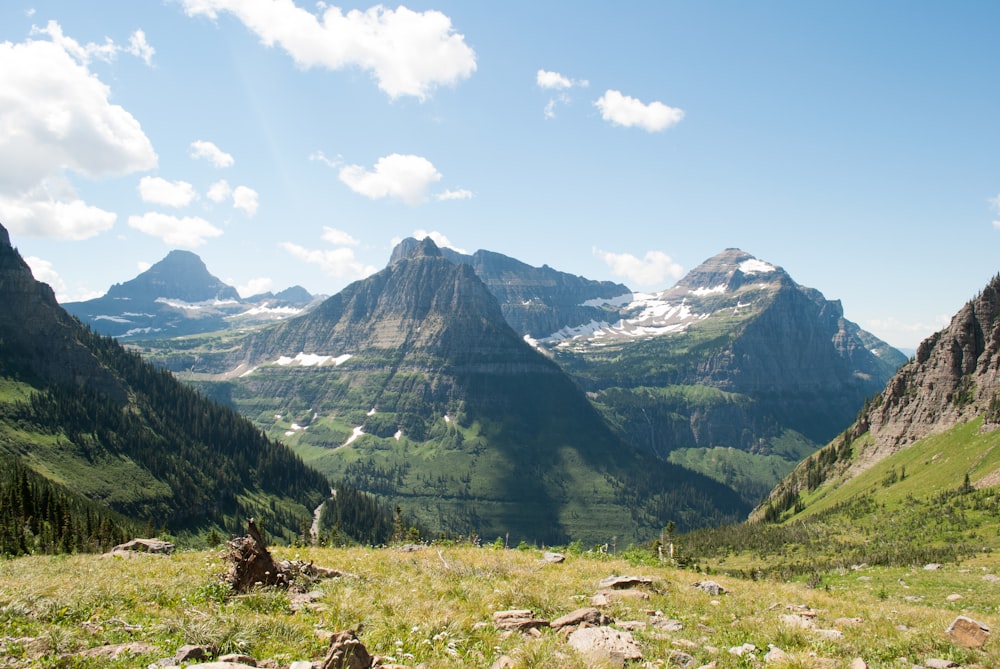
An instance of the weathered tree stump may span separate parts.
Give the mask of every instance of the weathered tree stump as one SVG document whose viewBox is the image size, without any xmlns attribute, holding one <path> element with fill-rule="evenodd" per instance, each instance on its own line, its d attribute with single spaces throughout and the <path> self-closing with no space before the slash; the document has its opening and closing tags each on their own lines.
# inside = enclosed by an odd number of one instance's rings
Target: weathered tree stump
<svg viewBox="0 0 1000 669">
<path fill-rule="evenodd" d="M 223 580 L 236 592 L 244 593 L 256 587 L 267 586 L 288 587 L 290 580 L 289 575 L 276 563 L 268 550 L 263 536 L 252 518 L 247 520 L 247 536 L 235 538 L 228 543 L 230 549 L 226 559 L 228 568 Z"/>
</svg>

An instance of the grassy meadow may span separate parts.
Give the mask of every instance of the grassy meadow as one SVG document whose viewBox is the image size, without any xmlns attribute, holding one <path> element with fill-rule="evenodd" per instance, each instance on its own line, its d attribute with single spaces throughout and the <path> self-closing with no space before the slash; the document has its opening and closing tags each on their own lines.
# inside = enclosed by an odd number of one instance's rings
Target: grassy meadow
<svg viewBox="0 0 1000 669">
<path fill-rule="evenodd" d="M 605 666 L 573 651 L 563 634 L 544 628 L 539 636 L 502 632 L 493 625 L 493 612 L 525 608 L 547 621 L 589 604 L 602 578 L 613 575 L 640 575 L 655 579 L 642 598 L 617 598 L 603 610 L 622 628 L 631 628 L 645 656 L 631 667 L 679 666 L 679 651 L 694 657 L 692 667 L 710 665 L 718 668 L 762 666 L 771 645 L 787 654 L 780 667 L 846 667 L 859 656 L 871 667 L 919 666 L 929 658 L 949 659 L 963 666 L 996 667 L 1000 661 L 1000 639 L 990 639 L 983 649 L 966 649 L 950 641 L 944 630 L 961 613 L 994 628 L 999 621 L 1000 557 L 992 553 L 936 569 L 886 567 L 834 570 L 820 577 L 789 582 L 709 576 L 729 590 L 715 597 L 691 586 L 706 575 L 662 564 L 647 551 L 630 550 L 615 556 L 568 550 L 563 564 L 545 563 L 541 551 L 448 544 L 407 552 L 386 548 L 275 548 L 276 558 L 297 558 L 350 573 L 354 576 L 314 583 L 312 601 L 301 607 L 290 592 L 268 589 L 231 597 L 218 578 L 224 570 L 224 550 L 182 551 L 168 557 L 105 558 L 94 555 L 34 556 L 0 561 L 0 667 L 143 667 L 174 654 L 182 644 L 208 644 L 218 655 L 240 652 L 282 668 L 297 660 L 321 660 L 329 633 L 355 627 L 370 653 L 409 667 L 488 667 L 506 654 L 516 667 L 575 668 Z M 116 658 L 99 654 L 102 645 L 143 642 Z M 665 618 L 677 621 L 680 628 L 670 632 L 653 624 Z M 756 649 L 737 657 L 729 649 L 751 643 Z"/>
</svg>

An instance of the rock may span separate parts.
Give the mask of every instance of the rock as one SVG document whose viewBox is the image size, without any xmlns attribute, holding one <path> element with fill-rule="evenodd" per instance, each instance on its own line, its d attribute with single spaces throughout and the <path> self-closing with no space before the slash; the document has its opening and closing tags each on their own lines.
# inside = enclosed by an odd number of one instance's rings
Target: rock
<svg viewBox="0 0 1000 669">
<path fill-rule="evenodd" d="M 679 631 L 683 629 L 683 623 L 677 620 L 669 619 L 659 615 L 653 615 L 650 620 L 650 625 L 658 629 L 671 632 Z"/>
<path fill-rule="evenodd" d="M 647 577 L 637 576 L 613 576 L 602 579 L 598 584 L 599 589 L 611 589 L 616 590 L 629 589 L 644 585 L 649 585 L 653 583 L 653 579 Z"/>
<path fill-rule="evenodd" d="M 961 645 L 972 648 L 980 648 L 984 645 L 990 634 L 990 628 L 986 625 L 964 616 L 958 616 L 945 631 L 955 642 Z"/>
<path fill-rule="evenodd" d="M 116 546 L 110 552 L 131 551 L 165 555 L 172 553 L 175 547 L 173 543 L 156 539 L 134 539 L 130 541 Z"/>
<path fill-rule="evenodd" d="M 289 665 L 288 669 L 313 669 L 313 663 L 308 661 L 303 661 L 294 661 Z"/>
<path fill-rule="evenodd" d="M 869 669 L 869 667 L 863 658 L 859 657 L 853 659 L 850 665 L 849 664 L 849 669 Z"/>
<path fill-rule="evenodd" d="M 506 655 L 502 655 L 491 665 L 490 669 L 512 669 L 515 667 L 515 663 L 513 659 Z"/>
<path fill-rule="evenodd" d="M 357 637 L 354 630 L 348 630 L 335 634 L 331 639 L 331 643 L 320 669 L 370 669 L 373 665 L 373 658 Z"/>
<path fill-rule="evenodd" d="M 804 616 L 800 614 L 792 613 L 794 614 L 784 614 L 780 615 L 779 619 L 781 623 L 789 627 L 804 629 L 808 629 L 814 627 L 814 622 L 812 618 Z"/>
<path fill-rule="evenodd" d="M 693 656 L 682 651 L 675 650 L 671 650 L 667 658 L 667 666 L 674 667 L 679 667 L 682 669 L 689 669 L 694 667 L 696 660 Z"/>
<path fill-rule="evenodd" d="M 495 612 L 493 615 L 494 623 L 498 629 L 507 630 L 527 631 L 533 629 L 550 626 L 549 622 L 545 620 L 535 618 L 531 610 L 524 609 L 520 610 L 511 610 Z"/>
<path fill-rule="evenodd" d="M 696 669 L 716 669 L 717 667 L 717 661 L 713 661 L 707 664 L 703 665 L 702 665 Z"/>
<path fill-rule="evenodd" d="M 568 639 L 568 644 L 573 648 L 596 662 L 607 661 L 612 661 L 616 663 L 642 659 L 642 652 L 630 633 L 626 631 L 620 631 L 606 626 L 581 628 L 571 633 Z"/>
<path fill-rule="evenodd" d="M 565 561 L 565 556 L 561 553 L 545 551 L 542 558 L 544 562 L 556 564 L 561 563 Z"/>
<path fill-rule="evenodd" d="M 628 599 L 639 600 L 646 600 L 650 599 L 650 595 L 640 590 L 600 590 L 592 597 L 591 604 L 596 607 L 609 605 L 617 601 Z"/>
<path fill-rule="evenodd" d="M 841 617 L 834 620 L 834 626 L 837 628 L 841 628 L 855 626 L 864 624 L 864 619 L 860 617 L 850 618 L 845 617 Z"/>
<path fill-rule="evenodd" d="M 88 658 L 99 658 L 116 659 L 121 656 L 130 655 L 142 655 L 150 653 L 154 650 L 149 644 L 142 642 L 129 642 L 125 643 L 113 644 L 93 647 L 65 657 Z"/>
<path fill-rule="evenodd" d="M 180 647 L 176 652 L 173 660 L 178 664 L 185 662 L 207 660 L 211 653 L 211 649 L 205 646 L 188 644 Z"/>
<path fill-rule="evenodd" d="M 953 593 L 948 595 L 945 599 L 950 602 L 958 601 L 962 599 L 963 599 L 962 595 L 955 593 Z"/>
<path fill-rule="evenodd" d="M 566 627 L 574 627 L 584 624 L 595 626 L 607 625 L 613 622 L 612 620 L 598 609 L 594 607 L 579 608 L 550 622 L 550 626 L 555 630 L 559 630 Z"/>
<path fill-rule="evenodd" d="M 749 643 L 745 643 L 742 645 L 729 648 L 729 654 L 738 657 L 742 657 L 747 654 L 755 653 L 758 649 L 754 644 Z"/>
<path fill-rule="evenodd" d="M 816 635 L 829 640 L 841 640 L 844 638 L 844 634 L 840 631 L 835 629 L 815 629 L 814 631 Z"/>
<path fill-rule="evenodd" d="M 257 662 L 255 658 L 242 654 L 235 653 L 224 655 L 218 658 L 218 662 L 225 662 L 236 663 L 253 667 L 257 667 Z"/>
<path fill-rule="evenodd" d="M 939 563 L 929 563 L 922 568 L 925 570 L 932 571 L 941 569 L 943 565 Z"/>
<path fill-rule="evenodd" d="M 961 666 L 959 664 L 953 661 L 944 659 L 931 658 L 924 661 L 923 666 L 929 669 L 948 669 Z"/>
<path fill-rule="evenodd" d="M 211 662 L 186 665 L 187 669 L 246 669 L 258 667 L 256 664 L 246 664 L 239 662 L 220 661 Z"/>
<path fill-rule="evenodd" d="M 995 583 L 1000 582 L 1000 576 L 993 574 L 985 574 L 982 578 L 983 580 L 988 582 Z"/>
<path fill-rule="evenodd" d="M 707 593 L 713 596 L 717 596 L 728 592 L 723 586 L 711 580 L 695 582 L 692 587 Z"/>
<path fill-rule="evenodd" d="M 776 664 L 788 662 L 791 658 L 783 650 L 773 645 L 769 645 L 769 650 L 764 657 L 764 662 L 768 664 Z"/>
</svg>

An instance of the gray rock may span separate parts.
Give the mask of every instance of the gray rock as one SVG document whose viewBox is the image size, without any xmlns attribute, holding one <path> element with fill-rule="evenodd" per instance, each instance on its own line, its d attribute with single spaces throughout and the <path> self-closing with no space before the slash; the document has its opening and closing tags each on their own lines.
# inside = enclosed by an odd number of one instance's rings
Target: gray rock
<svg viewBox="0 0 1000 669">
<path fill-rule="evenodd" d="M 972 648 L 980 648 L 983 646 L 990 635 L 990 628 L 984 624 L 964 616 L 958 616 L 945 631 L 952 640 L 961 645 Z"/>
<path fill-rule="evenodd" d="M 235 653 L 224 655 L 218 658 L 218 662 L 225 662 L 236 663 L 253 667 L 257 667 L 257 662 L 255 658 L 246 655 Z"/>
<path fill-rule="evenodd" d="M 604 661 L 619 662 L 642 659 L 642 652 L 632 635 L 626 631 L 620 631 L 606 626 L 581 628 L 571 633 L 568 639 L 568 644 L 579 652 L 598 662 Z"/>
<path fill-rule="evenodd" d="M 188 644 L 180 647 L 176 652 L 173 660 L 178 664 L 185 662 L 207 660 L 211 653 L 210 649 L 205 646 Z"/>
<path fill-rule="evenodd" d="M 959 664 L 953 661 L 944 659 L 931 658 L 924 661 L 923 665 L 929 669 L 948 669 L 961 666 Z"/>
<path fill-rule="evenodd" d="M 769 645 L 769 649 L 764 658 L 764 662 L 768 664 L 778 664 L 787 662 L 791 659 L 785 651 L 773 645 Z"/>
<path fill-rule="evenodd" d="M 545 620 L 535 618 L 532 610 L 523 609 L 519 610 L 511 610 L 495 612 L 493 616 L 495 626 L 499 629 L 508 630 L 526 631 L 537 628 L 550 626 L 549 622 Z"/>
<path fill-rule="evenodd" d="M 594 607 L 588 607 L 575 610 L 565 615 L 551 621 L 550 625 L 555 631 L 566 627 L 573 627 L 585 624 L 596 626 L 608 625 L 613 621 L 598 609 Z"/>
<path fill-rule="evenodd" d="M 546 551 L 543 555 L 542 559 L 546 562 L 556 564 L 561 563 L 565 561 L 565 557 L 562 553 L 552 552 Z"/>
<path fill-rule="evenodd" d="M 679 667 L 682 669 L 689 669 L 695 666 L 696 660 L 692 655 L 678 650 L 671 650 L 667 658 L 667 666 L 674 667 Z"/>
<path fill-rule="evenodd" d="M 929 563 L 924 566 L 923 569 L 928 571 L 932 571 L 941 569 L 943 565 L 939 563 Z"/>
<path fill-rule="evenodd" d="M 711 580 L 706 580 L 697 582 L 692 585 L 693 588 L 700 590 L 714 596 L 727 593 L 727 589 L 718 583 Z"/>
<path fill-rule="evenodd" d="M 603 579 L 598 583 L 598 587 L 602 589 L 609 589 L 616 590 L 629 589 L 644 585 L 649 585 L 653 583 L 653 579 L 647 577 L 637 576 L 612 576 Z"/>
</svg>

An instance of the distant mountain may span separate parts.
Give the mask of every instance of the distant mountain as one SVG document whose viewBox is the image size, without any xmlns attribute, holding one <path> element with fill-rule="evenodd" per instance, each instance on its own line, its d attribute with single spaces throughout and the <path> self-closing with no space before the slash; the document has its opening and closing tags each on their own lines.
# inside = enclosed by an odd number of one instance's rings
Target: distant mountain
<svg viewBox="0 0 1000 669">
<path fill-rule="evenodd" d="M 7 471 L 7 463 L 18 461 L 49 482 L 50 500 L 62 500 L 63 508 L 91 514 L 94 506 L 80 502 L 80 497 L 144 525 L 189 535 L 212 530 L 240 530 L 246 516 L 257 516 L 273 535 L 292 539 L 328 492 L 328 480 L 230 409 L 207 400 L 166 372 L 147 363 L 112 339 L 99 336 L 74 319 L 58 305 L 50 287 L 33 279 L 30 269 L 10 243 L 7 231 L 0 226 L 0 371 L 0 481 L 23 480 L 23 485 L 41 490 L 34 478 Z M 0 510 L 0 530 L 6 546 L 26 546 L 25 537 L 8 537 L 9 521 L 5 508 Z M 71 550 L 93 541 L 88 532 L 75 532 L 66 539 Z M 41 504 L 39 495 L 23 495 L 24 504 Z M 77 525 L 78 518 L 64 518 L 67 527 Z"/>
<path fill-rule="evenodd" d="M 281 437 L 321 471 L 402 506 L 424 527 L 454 533 L 560 543 L 573 539 L 604 543 L 616 537 L 623 543 L 655 536 L 670 519 L 684 528 L 736 518 L 746 508 L 729 489 L 702 476 L 648 456 L 623 443 L 607 427 L 577 386 L 550 360 L 533 349 L 506 323 L 500 305 L 469 264 L 450 262 L 428 238 L 395 255 L 387 268 L 342 290 L 309 313 L 247 334 L 218 348 L 176 350 L 159 358 L 211 395 L 228 401 Z"/>
<path fill-rule="evenodd" d="M 441 248 L 442 255 L 452 262 L 469 265 L 497 300 L 507 322 L 520 334 L 536 338 L 546 337 L 560 330 L 582 326 L 594 321 L 615 317 L 620 306 L 631 301 L 633 292 L 625 285 L 606 281 L 595 281 L 555 270 L 547 266 L 535 267 L 501 254 L 480 249 L 470 256 L 447 248 Z M 389 264 L 410 254 L 419 242 L 411 237 L 403 240 L 394 250 Z"/>
<path fill-rule="evenodd" d="M 866 399 L 880 390 L 906 357 L 844 317 L 840 302 L 826 300 L 819 291 L 798 285 L 784 270 L 737 249 L 728 249 L 704 262 L 667 291 L 635 295 L 632 302 L 622 307 L 618 320 L 595 321 L 583 327 L 567 328 L 537 342 L 588 390 L 591 398 L 625 440 L 655 455 L 710 475 L 738 489 L 747 501 L 757 501 L 797 463 L 850 424 Z"/>
<path fill-rule="evenodd" d="M 298 285 L 276 294 L 264 293 L 242 300 L 236 290 L 210 273 L 200 257 L 189 251 L 173 250 L 163 259 L 130 281 L 113 285 L 104 296 L 87 301 L 66 303 L 62 307 L 101 334 L 132 340 L 167 337 L 222 330 L 235 326 L 281 319 L 303 313 L 320 301 Z"/>
<path fill-rule="evenodd" d="M 882 488 L 915 487 L 913 493 L 923 495 L 966 487 L 987 488 L 1000 484 L 1000 460 L 992 454 L 1000 442 L 1000 339 L 1000 275 L 953 317 L 949 326 L 924 340 L 911 360 L 894 375 L 879 395 L 866 404 L 853 424 L 817 454 L 802 463 L 774 489 L 766 502 L 757 509 L 756 517 L 774 520 L 828 506 L 849 494 L 857 496 Z"/>
</svg>

